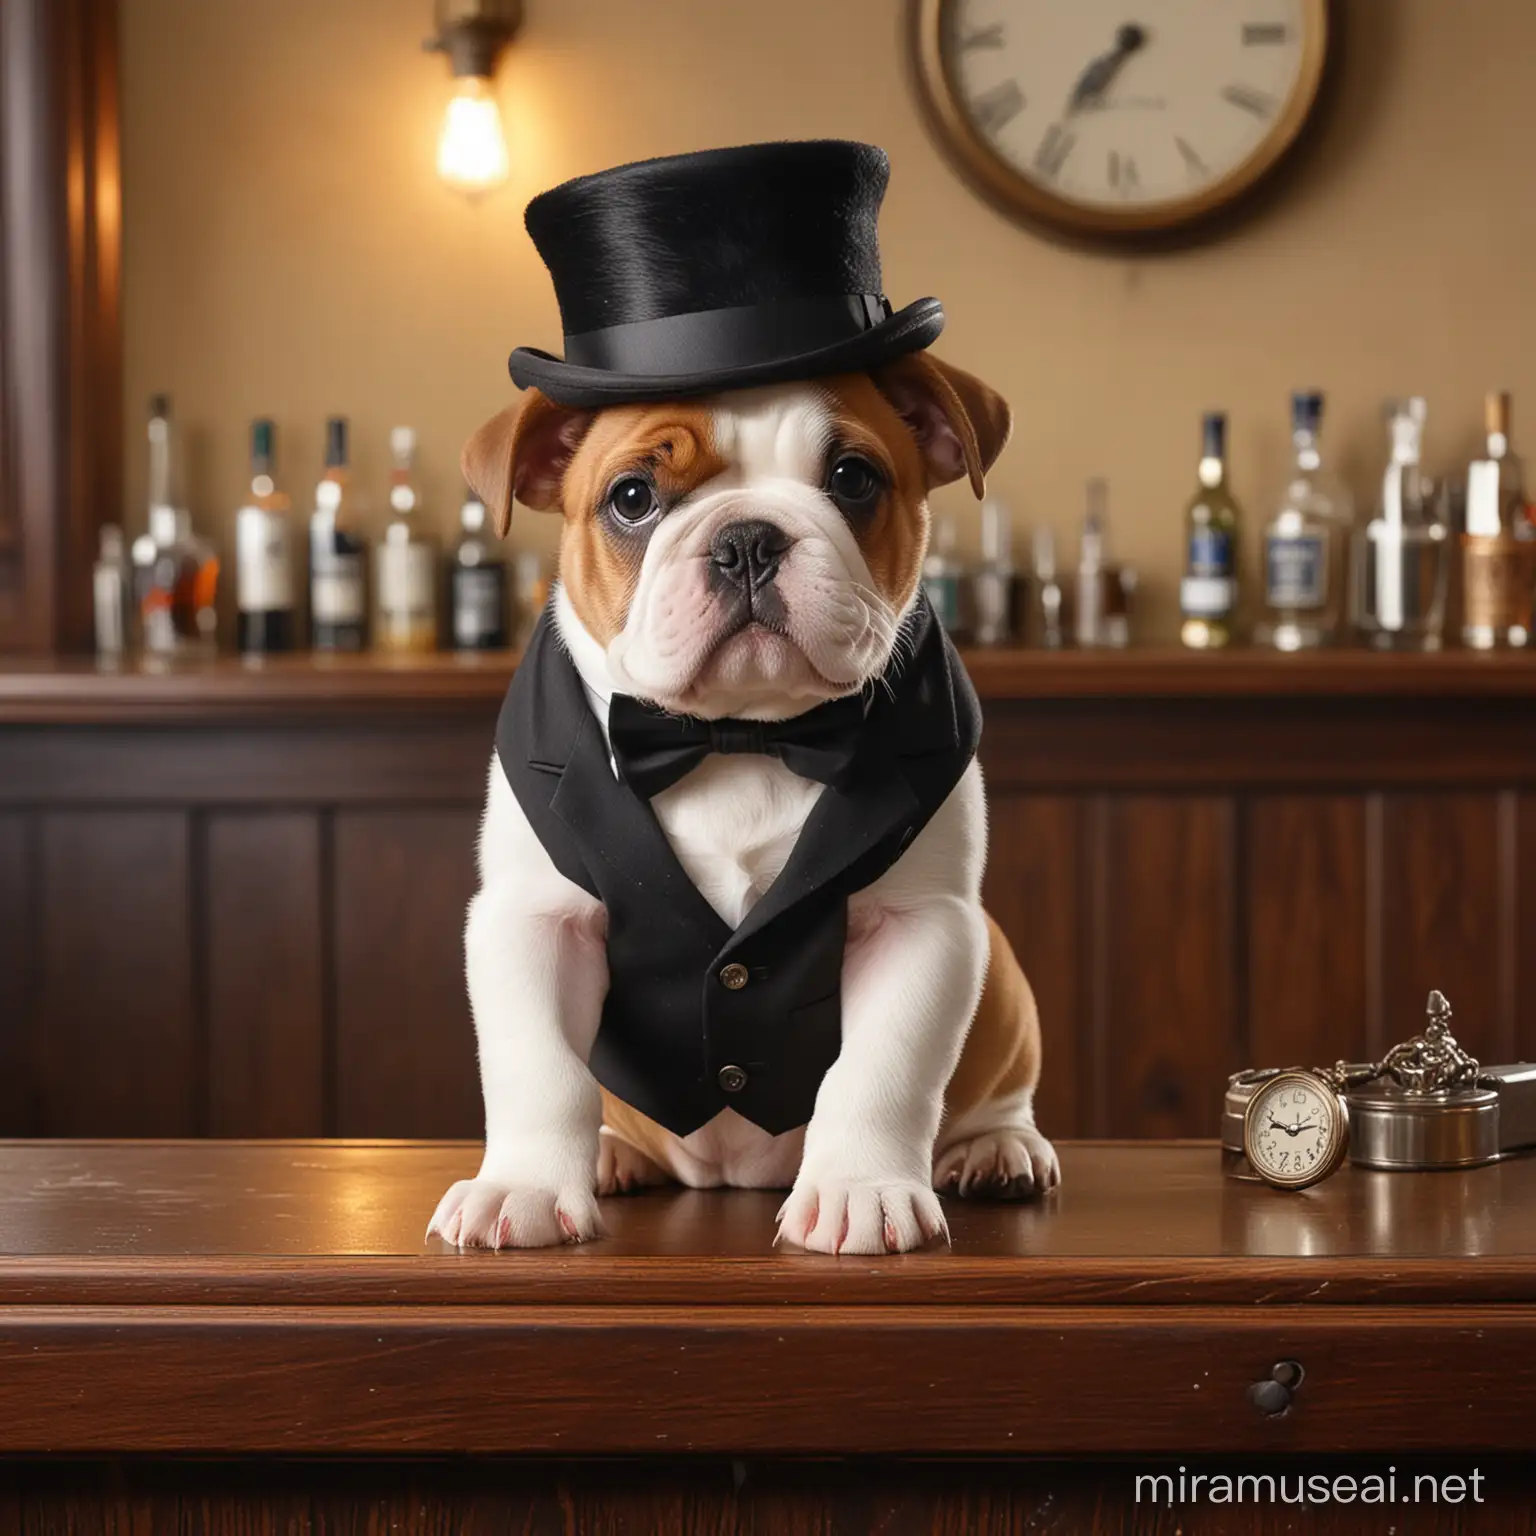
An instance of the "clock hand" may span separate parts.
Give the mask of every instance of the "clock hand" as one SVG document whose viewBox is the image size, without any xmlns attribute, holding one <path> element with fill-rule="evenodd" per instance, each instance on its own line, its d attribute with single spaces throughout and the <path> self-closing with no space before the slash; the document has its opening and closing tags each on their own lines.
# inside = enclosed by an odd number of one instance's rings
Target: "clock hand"
<svg viewBox="0 0 1536 1536">
<path fill-rule="evenodd" d="M 1074 87 L 1064 115 L 1068 116 L 1087 107 L 1099 105 L 1104 93 L 1131 54 L 1144 47 L 1148 39 L 1147 31 L 1137 23 L 1128 23 L 1118 29 L 1114 49 L 1091 61 L 1079 77 Z"/>
</svg>

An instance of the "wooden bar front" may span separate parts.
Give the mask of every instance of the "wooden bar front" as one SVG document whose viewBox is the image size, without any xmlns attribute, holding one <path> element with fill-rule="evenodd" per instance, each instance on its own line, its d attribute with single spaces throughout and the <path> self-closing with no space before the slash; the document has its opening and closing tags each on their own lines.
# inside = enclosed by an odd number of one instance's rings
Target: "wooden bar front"
<svg viewBox="0 0 1536 1536">
<path fill-rule="evenodd" d="M 1039 996 L 1047 1043 L 1040 1118 L 1050 1135 L 1214 1135 L 1225 1075 L 1246 1064 L 1363 1058 L 1418 1030 L 1431 986 L 1452 998 L 1458 1035 L 1484 1061 L 1536 1056 L 1536 658 L 1521 656 L 1134 652 L 972 654 L 966 658 L 983 698 L 991 829 L 986 901 L 1011 938 Z M 0 671 L 0 1134 L 476 1136 L 481 1116 L 460 943 L 494 720 L 513 660 L 442 657 L 402 665 L 364 657 L 116 674 L 61 660 Z"/>
</svg>

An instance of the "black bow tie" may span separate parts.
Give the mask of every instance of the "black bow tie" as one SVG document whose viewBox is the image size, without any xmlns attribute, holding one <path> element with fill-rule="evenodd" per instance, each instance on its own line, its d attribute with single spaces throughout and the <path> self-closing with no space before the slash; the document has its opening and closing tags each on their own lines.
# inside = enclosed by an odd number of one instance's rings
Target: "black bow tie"
<svg viewBox="0 0 1536 1536">
<path fill-rule="evenodd" d="M 675 783 L 711 753 L 755 753 L 775 757 L 800 776 L 826 784 L 836 784 L 847 772 L 859 745 L 865 714 L 863 697 L 854 695 L 820 705 L 803 714 L 783 721 L 707 720 L 667 713 L 628 695 L 615 694 L 609 703 L 609 741 L 621 779 L 646 800 Z"/>
</svg>

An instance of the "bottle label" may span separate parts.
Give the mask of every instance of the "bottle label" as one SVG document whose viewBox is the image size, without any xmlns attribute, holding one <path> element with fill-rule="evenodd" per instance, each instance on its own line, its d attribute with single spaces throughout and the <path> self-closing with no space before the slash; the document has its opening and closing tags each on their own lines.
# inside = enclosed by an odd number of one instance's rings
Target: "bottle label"
<svg viewBox="0 0 1536 1536">
<path fill-rule="evenodd" d="M 318 624 L 360 624 L 365 619 L 365 588 L 363 559 L 359 553 L 318 551 L 313 558 L 311 603 L 313 621 Z"/>
<path fill-rule="evenodd" d="M 503 566 L 493 565 L 476 568 L 462 568 L 455 571 L 453 589 L 453 628 L 455 645 L 462 647 L 477 647 L 505 637 L 505 595 Z"/>
<path fill-rule="evenodd" d="M 1184 576 L 1180 589 L 1181 610 L 1187 617 L 1216 618 L 1229 616 L 1235 604 L 1235 582 L 1229 577 L 1201 576 Z"/>
<path fill-rule="evenodd" d="M 1270 607 L 1280 609 L 1319 609 L 1326 605 L 1328 590 L 1328 554 L 1326 538 L 1316 534 L 1270 535 L 1266 541 L 1266 598 Z"/>
<path fill-rule="evenodd" d="M 436 570 L 434 546 L 424 542 L 400 543 L 379 544 L 378 561 L 379 590 L 378 595 L 380 613 L 391 620 L 430 621 L 434 616 Z"/>
<path fill-rule="evenodd" d="M 1532 584 L 1536 571 L 1536 545 L 1508 538 L 1463 535 L 1464 624 L 1467 628 L 1503 633 L 1532 623 Z"/>
<path fill-rule="evenodd" d="M 1233 542 L 1229 533 L 1223 530 L 1209 527 L 1196 527 L 1189 533 L 1188 574 L 1194 577 L 1230 577 L 1233 572 Z"/>
<path fill-rule="evenodd" d="M 249 507 L 241 510 L 237 517 L 236 534 L 237 570 L 237 605 L 240 612 L 259 613 L 291 610 L 294 606 L 294 589 L 289 529 L 286 520 L 261 508 Z"/>
</svg>

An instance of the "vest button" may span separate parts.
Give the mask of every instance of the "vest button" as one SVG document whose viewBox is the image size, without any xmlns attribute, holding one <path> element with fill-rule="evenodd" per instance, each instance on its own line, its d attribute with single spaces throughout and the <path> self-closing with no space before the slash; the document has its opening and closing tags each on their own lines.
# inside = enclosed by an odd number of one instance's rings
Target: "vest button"
<svg viewBox="0 0 1536 1536">
<path fill-rule="evenodd" d="M 748 1075 L 744 1069 L 735 1065 L 728 1065 L 720 1069 L 717 1080 L 722 1090 L 728 1093 L 736 1093 L 740 1091 L 747 1085 Z"/>
<path fill-rule="evenodd" d="M 723 967 L 719 973 L 719 980 L 726 988 L 734 991 L 740 990 L 746 986 L 749 978 L 748 968 L 742 964 L 734 962 Z"/>
</svg>

